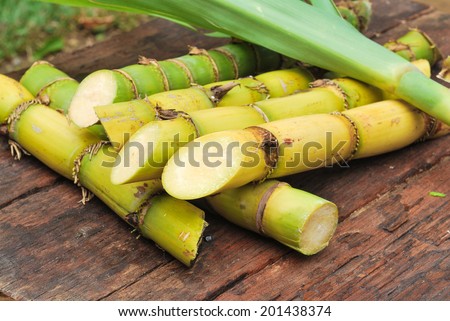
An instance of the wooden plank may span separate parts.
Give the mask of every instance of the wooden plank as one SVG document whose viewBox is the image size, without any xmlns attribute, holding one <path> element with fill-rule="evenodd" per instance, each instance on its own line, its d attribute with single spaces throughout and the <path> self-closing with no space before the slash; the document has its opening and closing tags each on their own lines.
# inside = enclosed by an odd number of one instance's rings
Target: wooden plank
<svg viewBox="0 0 450 321">
<path fill-rule="evenodd" d="M 329 248 L 319 255 L 309 258 L 297 254 L 275 242 L 238 228 L 211 214 L 207 217 L 211 224 L 206 233 L 213 236 L 212 242 L 204 242 L 199 259 L 193 269 L 187 269 L 147 241 L 130 237 L 130 229 L 96 199 L 83 208 L 78 204 L 79 192 L 70 182 L 62 181 L 31 157 L 16 163 L 7 157 L 6 141 L 0 141 L 0 174 L 13 170 L 4 186 L 0 184 L 0 228 L 1 260 L 0 290 L 16 299 L 62 299 L 105 300 L 127 299 L 158 300 L 200 300 L 234 298 L 245 299 L 262 299 L 303 298 L 336 297 L 349 298 L 352 294 L 342 292 L 355 281 L 364 289 L 352 289 L 363 298 L 377 298 L 375 289 L 382 289 L 381 293 L 387 298 L 418 298 L 418 291 L 410 291 L 410 284 L 419 278 L 414 270 L 401 274 L 400 264 L 415 264 L 423 269 L 417 272 L 432 281 L 432 287 L 424 288 L 422 299 L 449 298 L 449 294 L 442 289 L 443 272 L 448 264 L 448 259 L 440 251 L 448 245 L 445 236 L 433 234 L 433 230 L 449 224 L 446 216 L 441 221 L 432 219 L 449 212 L 446 199 L 441 207 L 425 208 L 429 201 L 423 201 L 417 205 L 408 205 L 419 192 L 420 185 L 427 182 L 430 167 L 435 176 L 448 165 L 449 137 L 413 146 L 398 152 L 370 159 L 351 162 L 351 170 L 334 168 L 302 174 L 288 178 L 291 183 L 337 202 L 341 211 L 341 223 L 337 236 Z M 82 75 L 100 66 L 110 68 L 123 66 L 121 62 L 135 59 L 138 49 L 121 45 L 125 40 L 118 38 L 119 43 L 88 48 L 83 54 L 57 58 L 67 62 L 68 73 Z M 176 39 L 183 34 L 170 24 L 157 22 L 155 34 L 143 27 L 133 41 L 151 42 L 159 51 L 160 59 L 185 53 L 184 44 L 210 43 L 211 39 L 192 34 L 190 38 Z M 387 12 L 395 18 L 395 23 L 390 20 L 389 27 L 398 26 L 400 21 L 414 15 L 420 17 L 426 8 L 407 1 L 392 1 L 379 0 L 373 2 L 377 14 L 372 33 L 383 31 L 386 26 L 378 21 Z M 374 214 L 379 221 L 379 211 L 402 211 L 395 220 L 384 222 L 384 227 L 374 226 L 371 220 Z M 325 291 L 327 284 L 318 282 L 315 275 L 330 276 L 336 289 Z M 405 261 L 398 260 L 396 255 L 407 248 L 412 241 L 415 248 L 406 252 L 415 256 Z M 402 194 L 416 178 L 419 183 L 410 198 Z M 398 207 L 390 195 L 400 195 L 400 200 L 406 199 L 409 209 Z M 420 210 L 417 220 L 428 224 L 410 225 L 417 219 L 409 217 Z M 382 282 L 391 282 L 396 288 L 383 289 Z M 291 275 L 300 276 L 298 281 L 290 287 Z M 353 272 L 353 268 L 367 274 L 363 279 Z M 299 271 L 309 271 L 309 278 L 299 275 Z M 434 252 L 428 246 L 430 242 L 438 244 Z M 92 53 L 97 51 L 103 55 L 92 59 Z M 422 235 L 419 240 L 411 236 L 413 232 Z M 375 7 L 383 3 L 387 6 L 380 10 Z M 391 36 L 399 35 L 400 30 L 395 29 Z M 163 45 L 169 40 L 168 52 Z M 371 288 L 364 287 L 366 278 Z M 404 235 L 398 242 L 394 239 L 400 235 Z M 365 215 L 350 215 L 356 211 Z M 373 249 L 368 246 L 379 241 Z M 365 256 L 367 249 L 372 257 Z M 389 250 L 387 257 L 382 254 Z M 273 285 L 268 280 L 277 281 Z M 331 266 L 328 270 L 322 266 Z"/>
<path fill-rule="evenodd" d="M 366 34 L 370 37 L 380 34 L 389 30 L 400 24 L 404 21 L 412 17 L 420 14 L 429 10 L 429 6 L 419 3 L 411 1 L 376 0 L 378 1 L 372 1 L 373 14 L 372 19 Z"/>
<path fill-rule="evenodd" d="M 54 184 L 60 179 L 57 175 L 47 168 L 43 167 L 37 160 L 31 157 L 24 157 L 20 162 L 12 159 L 6 137 L 0 137 L 0 160 L 1 158 L 0 167 L 1 178 L 0 183 L 0 209 L 18 197 L 24 197 L 29 194 Z"/>
<path fill-rule="evenodd" d="M 150 242 L 143 239 L 138 240 L 130 234 L 131 228 L 129 227 L 98 201 L 93 201 L 84 207 L 79 203 L 81 192 L 68 181 L 47 190 L 44 190 L 14 202 L 3 209 L 0 218 L 0 227 L 2 240 L 0 262 L 1 269 L 0 280 L 2 291 L 14 299 L 41 300 L 53 299 L 60 300 L 89 300 L 101 298 L 160 265 L 173 260 Z"/>
<path fill-rule="evenodd" d="M 219 296 L 219 300 L 232 300 L 249 298 L 259 300 L 276 295 L 279 300 L 448 300 L 450 296 L 448 277 L 450 269 L 450 233 L 448 229 L 450 222 L 450 198 L 434 198 L 426 194 L 426 190 L 448 190 L 450 178 L 450 157 L 445 157 L 432 169 L 410 178 L 404 183 L 399 185 L 391 192 L 384 194 L 340 224 L 336 237 L 328 249 L 316 257 L 306 258 L 291 253 L 258 273 L 247 278 L 228 291 Z"/>
</svg>

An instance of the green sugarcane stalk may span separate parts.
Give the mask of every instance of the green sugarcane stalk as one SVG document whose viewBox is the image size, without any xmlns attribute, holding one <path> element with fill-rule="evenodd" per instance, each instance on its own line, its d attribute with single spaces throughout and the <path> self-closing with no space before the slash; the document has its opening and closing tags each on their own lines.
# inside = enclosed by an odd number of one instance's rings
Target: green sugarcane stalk
<svg viewBox="0 0 450 321">
<path fill-rule="evenodd" d="M 190 25 L 222 33 L 263 46 L 297 60 L 354 78 L 380 88 L 404 100 L 445 123 L 450 125 L 450 91 L 443 86 L 423 76 L 413 65 L 362 35 L 342 18 L 297 0 L 287 0 L 280 2 L 268 0 L 249 1 L 231 0 L 201 0 L 191 1 L 188 6 L 182 0 L 150 1 L 129 0 L 125 2 L 118 0 L 101 0 L 101 6 L 118 10 L 127 10 L 165 17 L 185 25 Z M 70 0 L 65 4 L 94 6 L 98 4 L 88 0 Z M 53 1 L 63 3 L 60 0 Z"/>
<path fill-rule="evenodd" d="M 214 211 L 231 222 L 242 227 L 274 239 L 283 244 L 301 253 L 308 255 L 316 254 L 327 246 L 334 233 L 338 223 L 338 211 L 336 205 L 319 197 L 301 190 L 293 188 L 287 183 L 272 180 L 268 180 L 260 184 L 251 184 L 235 189 L 225 191 L 211 196 L 206 199 Z"/>
<path fill-rule="evenodd" d="M 156 119 L 169 117 L 173 110 L 188 112 L 222 106 L 235 105 L 243 105 L 266 99 L 270 97 L 282 97 L 308 88 L 308 84 L 314 79 L 308 69 L 297 67 L 297 68 L 273 71 L 261 74 L 255 77 L 241 78 L 231 82 L 227 81 L 212 83 L 202 87 L 196 86 L 186 89 L 182 89 L 163 92 L 148 96 L 143 100 L 136 100 L 95 107 L 95 111 L 110 140 L 117 149 L 121 148 L 131 135 L 148 122 Z M 163 110 L 171 110 L 167 113 Z"/>
<path fill-rule="evenodd" d="M 398 39 L 387 42 L 384 46 L 391 51 L 404 58 L 409 61 L 413 61 L 421 59 L 425 59 L 429 61 L 431 66 L 432 66 L 442 58 L 442 54 L 440 52 L 438 48 L 429 36 L 425 33 L 417 29 L 409 29 L 411 30 Z"/>
<path fill-rule="evenodd" d="M 232 130 L 213 133 L 200 137 L 180 148 L 167 163 L 162 175 L 163 188 L 171 195 L 181 199 L 196 199 L 229 189 L 242 186 L 250 182 L 289 175 L 342 162 L 347 163 L 350 159 L 369 157 L 399 149 L 421 139 L 448 133 L 448 127 L 432 119 L 405 102 L 388 100 L 337 113 L 309 115 L 271 122 L 241 130 Z M 211 146 L 217 152 L 212 155 Z"/>
<path fill-rule="evenodd" d="M 353 25 L 357 29 L 362 32 L 366 31 L 370 23 L 372 15 L 372 6 L 370 1 L 366 0 L 341 0 L 336 2 L 337 7 L 342 17 Z"/>
<path fill-rule="evenodd" d="M 185 201 L 177 200 L 163 193 L 160 180 L 155 180 L 119 186 L 112 184 L 109 179 L 113 161 L 117 154 L 110 150 L 93 133 L 69 123 L 63 114 L 40 103 L 36 100 L 29 100 L 34 96 L 19 83 L 0 74 L 0 120 L 2 125 L 7 127 L 7 133 L 15 145 L 28 152 L 61 175 L 88 189 L 98 197 L 116 213 L 134 227 L 145 237 L 151 239 L 177 259 L 187 266 L 192 265 L 196 258 L 203 231 L 206 226 L 203 211 Z M 84 194 L 83 202 L 90 197 Z"/>
<path fill-rule="evenodd" d="M 234 43 L 206 51 L 193 47 L 188 55 L 162 61 L 141 57 L 139 63 L 114 70 L 99 70 L 87 76 L 81 83 L 69 107 L 69 116 L 79 127 L 86 127 L 94 124 L 99 121 L 92 107 L 104 105 L 140 98 L 160 92 L 175 89 L 187 88 L 194 84 L 202 85 L 223 80 L 235 79 L 265 71 L 277 69 L 286 61 L 282 56 L 261 47 L 245 43 Z"/>
</svg>

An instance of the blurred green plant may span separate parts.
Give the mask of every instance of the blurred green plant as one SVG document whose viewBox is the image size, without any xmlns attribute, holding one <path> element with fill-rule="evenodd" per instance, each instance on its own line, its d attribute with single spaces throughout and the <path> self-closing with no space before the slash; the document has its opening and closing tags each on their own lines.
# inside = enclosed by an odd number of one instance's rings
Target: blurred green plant
<svg viewBox="0 0 450 321">
<path fill-rule="evenodd" d="M 0 0 L 0 71 L 10 71 L 12 67 L 6 68 L 5 64 L 21 65 L 17 60 L 23 60 L 22 65 L 37 60 L 42 59 L 49 54 L 63 50 L 69 46 L 67 35 L 88 41 L 99 41 L 106 38 L 106 33 L 112 30 L 128 31 L 136 27 L 142 22 L 150 18 L 146 16 L 115 12 L 94 8 L 78 8 L 39 2 L 31 0 Z M 82 45 L 79 40 L 75 46 Z"/>
</svg>

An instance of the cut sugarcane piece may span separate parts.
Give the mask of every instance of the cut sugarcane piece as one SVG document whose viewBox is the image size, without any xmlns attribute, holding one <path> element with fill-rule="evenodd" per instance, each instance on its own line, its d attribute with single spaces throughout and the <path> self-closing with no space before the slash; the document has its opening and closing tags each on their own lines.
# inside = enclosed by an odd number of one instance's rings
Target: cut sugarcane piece
<svg viewBox="0 0 450 321">
<path fill-rule="evenodd" d="M 81 185 L 92 192 L 125 221 L 138 230 L 142 236 L 152 240 L 170 254 L 187 266 L 193 263 L 198 253 L 198 248 L 202 238 L 203 232 L 207 225 L 204 219 L 204 212 L 196 207 L 184 201 L 178 200 L 164 194 L 160 180 L 150 180 L 134 184 L 120 185 L 113 184 L 109 179 L 117 155 L 111 146 L 104 146 L 94 155 L 85 155 L 81 160 L 78 178 Z"/>
<path fill-rule="evenodd" d="M 442 65 L 442 69 L 437 76 L 439 78 L 445 81 L 450 83 L 450 56 L 449 56 L 443 61 Z"/>
<path fill-rule="evenodd" d="M 38 99 L 43 103 L 55 109 L 63 111 L 64 114 L 67 114 L 70 103 L 78 87 L 78 82 L 70 77 L 65 73 L 46 61 L 38 61 L 29 68 L 20 79 L 20 83 L 26 88 Z"/>
<path fill-rule="evenodd" d="M 135 133 L 120 151 L 113 169 L 111 173 L 111 180 L 116 184 L 121 184 L 146 180 L 156 178 L 160 178 L 163 169 L 168 160 L 179 148 L 197 137 L 213 132 L 230 129 L 238 129 L 259 124 L 265 122 L 263 115 L 258 111 L 251 107 L 248 106 L 244 107 L 232 107 L 204 110 L 193 112 L 188 115 L 182 113 L 179 117 L 175 112 L 174 119 L 161 121 L 154 121 L 147 124 Z"/>
<path fill-rule="evenodd" d="M 161 109 L 169 109 L 187 112 L 191 111 L 211 108 L 215 106 L 242 105 L 249 104 L 272 96 L 272 91 L 275 96 L 289 95 L 298 90 L 306 89 L 312 78 L 311 73 L 304 68 L 294 68 L 263 73 L 256 78 L 242 78 L 231 82 L 227 81 L 210 84 L 204 87 L 197 86 L 186 89 L 173 90 L 152 95 L 146 98 L 151 104 Z M 111 142 L 119 149 L 137 129 L 155 118 L 155 111 L 149 109 L 146 115 L 146 104 L 133 101 L 129 104 L 123 103 L 94 107 L 97 114 Z M 165 118 L 163 114 L 158 118 Z"/>
<path fill-rule="evenodd" d="M 26 111 L 21 114 L 19 119 L 13 122 L 9 129 L 9 136 L 35 157 L 61 175 L 69 179 L 72 179 L 73 165 L 75 160 L 82 151 L 88 146 L 97 142 L 99 139 L 88 131 L 81 129 L 74 125 L 69 123 L 66 117 L 62 114 L 53 110 L 46 106 L 40 104 L 36 104 L 28 107 Z"/>
<path fill-rule="evenodd" d="M 342 17 L 353 25 L 357 29 L 362 32 L 366 30 L 370 22 L 372 15 L 372 8 L 370 0 L 346 0 L 344 1 L 336 1 L 337 7 Z"/>
<path fill-rule="evenodd" d="M 396 40 L 389 41 L 384 46 L 393 52 L 408 60 L 409 61 L 413 61 L 421 59 L 425 59 L 429 61 L 430 65 L 432 66 L 438 61 L 442 58 L 442 56 L 438 48 L 427 34 L 417 29 L 411 29 L 406 34 Z"/>
<path fill-rule="evenodd" d="M 0 113 L 3 114 L 10 113 L 8 128 L 10 138 L 55 171 L 70 179 L 74 179 L 78 184 L 85 185 L 123 219 L 140 231 L 142 235 L 153 240 L 161 247 L 183 263 L 188 266 L 195 260 L 203 231 L 206 226 L 204 219 L 204 212 L 187 202 L 175 199 L 167 195 L 158 195 L 162 193 L 160 180 L 116 186 L 109 180 L 112 162 L 117 154 L 87 130 L 79 128 L 69 123 L 64 115 L 53 109 L 38 103 L 34 100 L 28 102 L 22 101 L 31 95 L 20 83 L 0 75 L 0 81 L 6 84 L 0 90 Z M 14 108 L 5 104 L 10 103 L 18 105 Z M 172 229 L 168 226 L 177 224 Z"/>
<path fill-rule="evenodd" d="M 11 113 L 20 105 L 35 98 L 26 88 L 16 81 L 6 76 L 0 74 L 0 88 L 2 93 L 0 97 L 0 125 L 5 125 Z"/>
<path fill-rule="evenodd" d="M 141 58 L 140 63 L 115 70 L 99 70 L 86 77 L 81 83 L 69 107 L 69 116 L 79 127 L 86 127 L 95 124 L 98 120 L 93 109 L 94 106 L 108 105 L 154 94 L 158 92 L 191 87 L 193 83 L 204 85 L 211 82 L 237 78 L 254 74 L 258 70 L 272 70 L 280 67 L 282 62 L 282 56 L 261 47 L 243 43 L 241 44 L 231 44 L 207 51 L 193 48 L 189 54 L 184 56 L 159 62 L 153 59 Z"/>
<path fill-rule="evenodd" d="M 338 221 L 338 210 L 335 204 L 309 193 L 292 187 L 286 183 L 273 180 L 268 180 L 260 184 L 251 184 L 235 189 L 225 191 L 207 198 L 208 204 L 219 214 L 231 222 L 242 227 L 272 238 L 297 251 L 307 255 L 313 255 L 324 249 L 328 244 L 336 229 Z"/>
<path fill-rule="evenodd" d="M 162 175 L 163 186 L 170 195 L 181 199 L 195 199 L 210 195 L 254 181 L 283 176 L 347 161 L 353 158 L 367 157 L 392 151 L 406 146 L 426 136 L 430 126 L 430 118 L 404 102 L 391 100 L 376 103 L 335 114 L 310 115 L 273 122 L 251 127 L 244 130 L 219 132 L 200 137 L 180 148 L 167 163 Z M 220 152 L 212 160 L 205 153 L 213 144 Z"/>
<path fill-rule="evenodd" d="M 110 104 L 116 102 L 133 100 L 136 96 L 134 90 L 132 81 L 118 71 L 104 70 L 100 70 L 87 76 L 80 84 L 71 102 L 68 115 L 71 120 L 79 127 L 87 127 L 97 123 L 98 119 L 92 106 L 94 106 Z"/>
</svg>

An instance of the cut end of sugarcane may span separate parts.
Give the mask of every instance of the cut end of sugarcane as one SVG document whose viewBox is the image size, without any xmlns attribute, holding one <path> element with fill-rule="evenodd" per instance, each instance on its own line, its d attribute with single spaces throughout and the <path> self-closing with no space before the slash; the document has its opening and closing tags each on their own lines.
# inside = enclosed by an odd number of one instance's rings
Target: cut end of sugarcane
<svg viewBox="0 0 450 321">
<path fill-rule="evenodd" d="M 93 107 L 112 104 L 116 98 L 117 86 L 116 80 L 114 76 L 114 72 L 109 70 L 99 70 L 86 77 L 80 84 L 73 98 L 69 108 L 69 118 L 78 126 L 84 128 L 96 124 L 99 120 Z"/>
<path fill-rule="evenodd" d="M 189 200 L 196 199 L 211 195 L 227 189 L 241 186 L 250 181 L 261 178 L 261 171 L 264 177 L 266 165 L 262 154 L 255 141 L 255 136 L 249 131 L 238 130 L 234 131 L 224 131 L 205 135 L 189 143 L 178 150 L 168 162 L 162 174 L 162 179 L 165 190 L 175 198 Z"/>
<path fill-rule="evenodd" d="M 312 255 L 317 253 L 327 247 L 336 229 L 338 221 L 338 209 L 333 203 L 326 203 L 310 215 L 303 227 L 299 241 L 299 246 L 298 248 L 300 252 L 306 255 Z"/>
<path fill-rule="evenodd" d="M 450 56 L 448 56 L 444 61 L 443 59 L 442 68 L 438 75 L 436 76 L 440 79 L 448 83 L 450 83 Z"/>
</svg>

